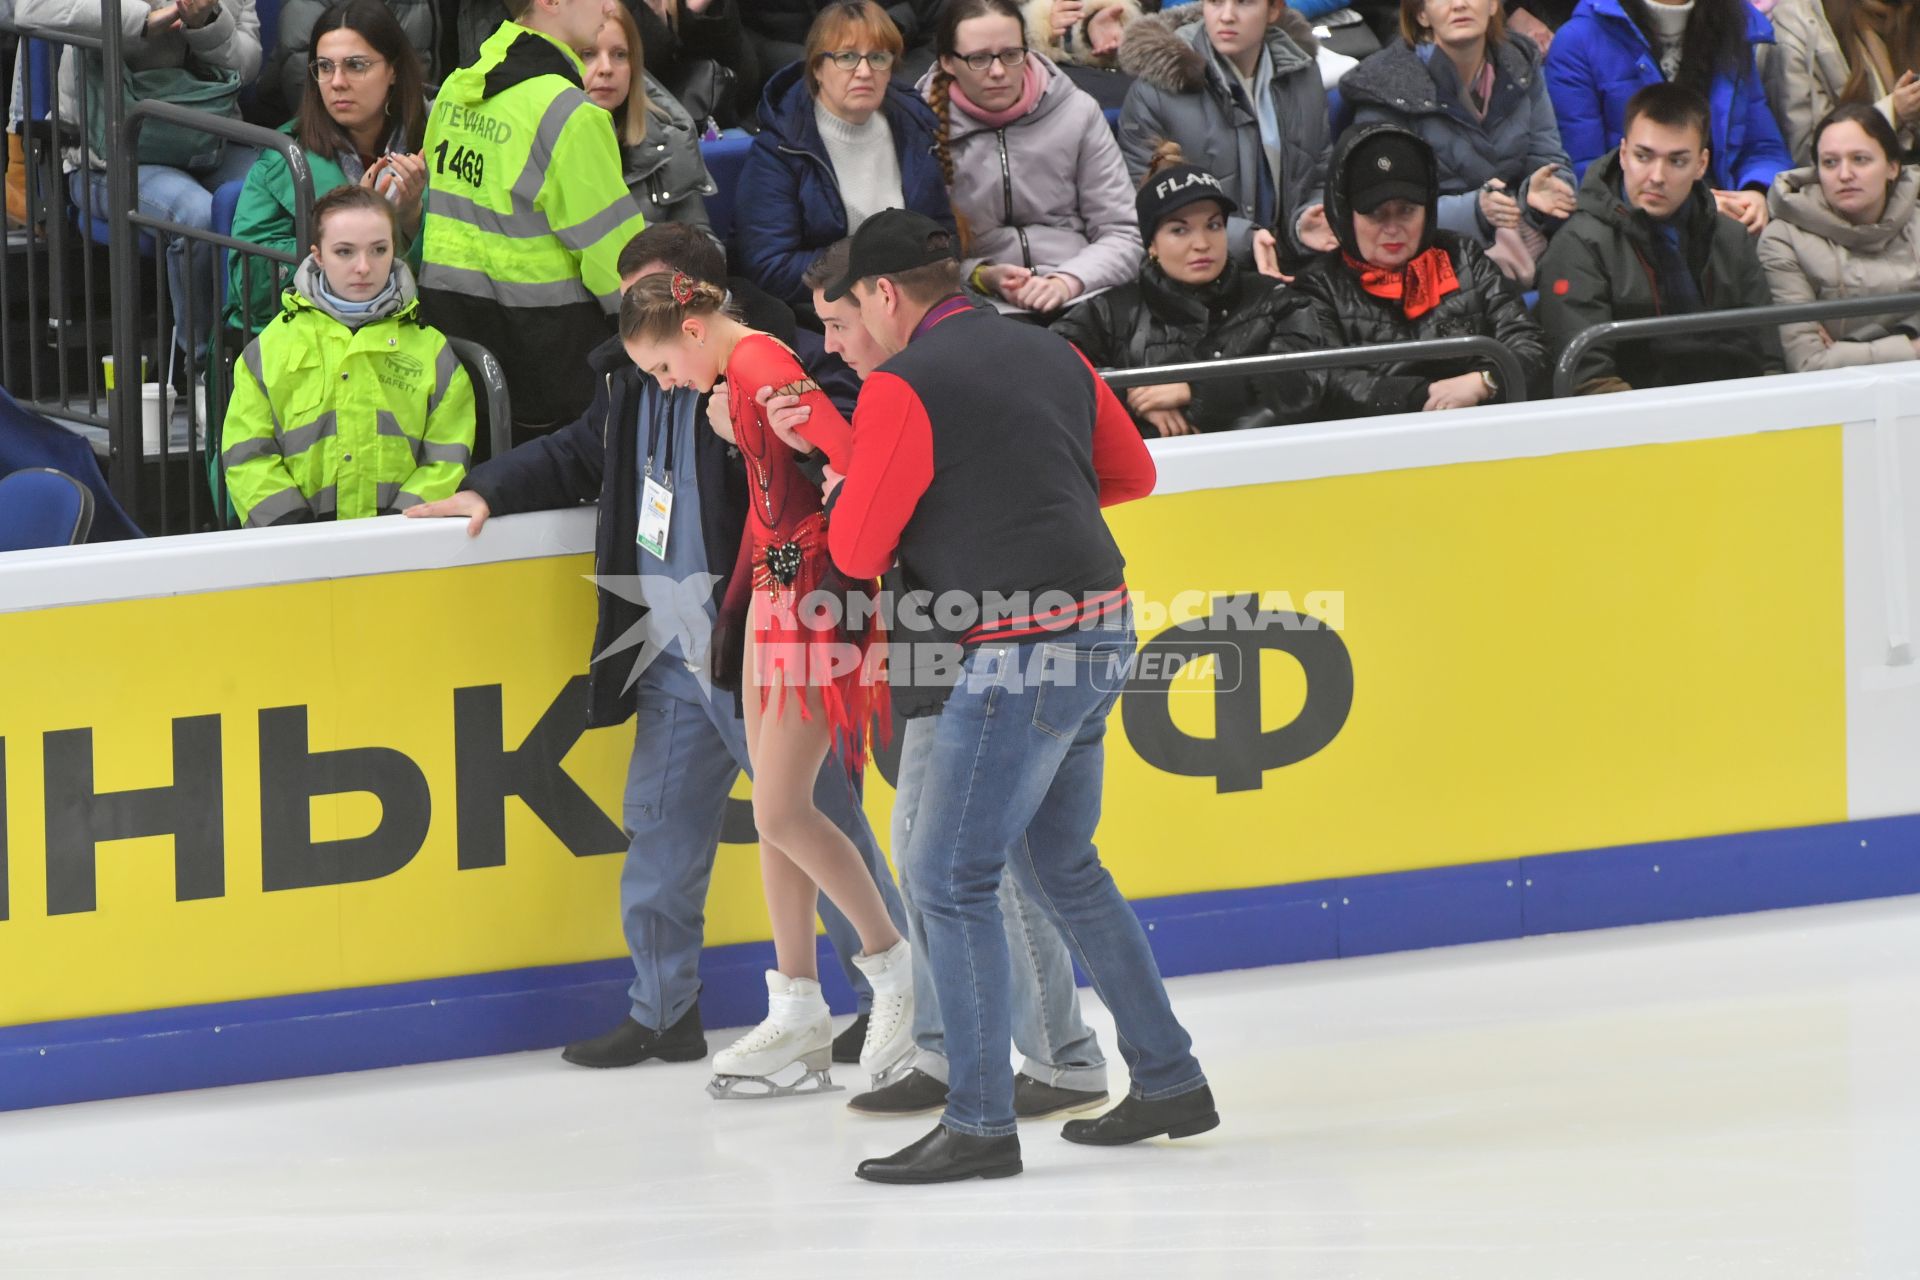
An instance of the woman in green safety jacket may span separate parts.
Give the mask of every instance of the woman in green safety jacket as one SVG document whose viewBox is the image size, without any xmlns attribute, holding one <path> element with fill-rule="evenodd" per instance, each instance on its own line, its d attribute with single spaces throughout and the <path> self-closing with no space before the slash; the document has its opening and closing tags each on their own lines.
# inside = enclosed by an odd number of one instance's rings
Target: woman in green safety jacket
<svg viewBox="0 0 1920 1280">
<path fill-rule="evenodd" d="M 427 171 L 421 152 L 427 116 L 421 59 L 384 0 L 343 0 L 328 7 L 315 22 L 306 73 L 314 83 L 300 101 L 298 115 L 281 129 L 298 142 L 312 176 L 312 193 L 317 197 L 343 184 L 361 184 L 384 193 L 399 209 L 405 261 L 416 270 L 420 264 L 419 244 Z M 235 207 L 231 234 L 237 239 L 294 255 L 304 248 L 295 232 L 295 183 L 283 154 L 268 148 L 250 170 Z M 280 314 L 280 295 L 291 271 L 254 254 L 227 254 L 226 324 L 247 334 L 257 334 Z"/>
<path fill-rule="evenodd" d="M 444 334 L 421 323 L 412 273 L 393 255 L 399 232 L 395 206 L 370 188 L 344 185 L 317 201 L 313 215 L 316 243 L 296 272 L 278 317 L 246 348 L 235 370 L 235 390 L 223 425 L 221 451 L 231 501 L 248 528 L 389 514 L 455 493 L 469 465 L 476 427 L 471 383 Z"/>
</svg>

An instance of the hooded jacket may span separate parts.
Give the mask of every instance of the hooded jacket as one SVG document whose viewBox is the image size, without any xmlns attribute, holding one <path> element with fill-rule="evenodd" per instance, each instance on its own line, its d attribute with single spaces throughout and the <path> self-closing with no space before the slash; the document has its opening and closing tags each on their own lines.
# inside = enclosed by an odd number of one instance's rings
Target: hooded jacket
<svg viewBox="0 0 1920 1280">
<path fill-rule="evenodd" d="M 1154 262 L 1147 262 L 1136 280 L 1072 308 L 1053 325 L 1053 331 L 1072 341 L 1098 369 L 1123 369 L 1296 352 L 1324 345 L 1304 297 L 1281 282 L 1229 261 L 1223 274 L 1211 284 L 1195 286 L 1175 282 Z M 1183 413 L 1196 430 L 1208 432 L 1308 421 L 1319 417 L 1327 379 L 1323 371 L 1256 378 L 1203 379 L 1190 384 L 1192 400 Z M 1141 435 L 1156 439 L 1158 430 L 1136 418 Z"/>
<path fill-rule="evenodd" d="M 1088 26 L 1097 15 L 1109 9 L 1119 9 L 1122 13 L 1122 23 L 1129 25 L 1144 14 L 1141 0 L 1086 0 L 1078 23 L 1061 37 L 1055 37 L 1053 19 L 1057 0 L 1021 0 L 1028 46 L 1056 64 L 1111 68 L 1117 65 L 1118 55 L 1095 56 L 1087 37 Z"/>
<path fill-rule="evenodd" d="M 1438 227 L 1485 244 L 1492 243 L 1493 229 L 1480 212 L 1480 187 L 1498 177 L 1521 204 L 1524 216 L 1545 232 L 1558 227 L 1558 220 L 1537 215 L 1526 203 L 1532 175 L 1543 165 L 1553 165 L 1570 188 L 1578 185 L 1562 143 L 1536 46 L 1524 36 L 1514 35 L 1489 45 L 1495 72 L 1493 92 L 1484 120 L 1476 120 L 1461 100 L 1461 89 L 1453 63 L 1430 44 L 1418 49 L 1399 40 L 1367 58 L 1341 81 L 1341 95 L 1355 106 L 1354 124 L 1385 122 L 1402 125 L 1426 140 L 1435 153 L 1440 184 Z"/>
<path fill-rule="evenodd" d="M 1198 5 L 1137 20 L 1128 28 L 1120 53 L 1120 68 L 1137 78 L 1123 106 L 1117 135 L 1133 181 L 1143 180 L 1156 148 L 1165 140 L 1179 144 L 1187 160 L 1216 176 L 1244 211 L 1229 221 L 1230 249 L 1243 263 L 1252 261 L 1252 213 L 1261 207 L 1261 187 L 1271 181 L 1257 116 L 1235 78 L 1214 53 L 1206 36 Z M 1285 9 L 1279 22 L 1268 28 L 1265 47 L 1273 70 L 1271 93 L 1283 137 L 1277 181 L 1273 182 L 1274 234 L 1292 252 L 1306 252 L 1297 235 L 1301 215 L 1322 202 L 1330 140 L 1327 97 L 1316 61 L 1318 46 L 1307 21 Z"/>
<path fill-rule="evenodd" d="M 1598 323 L 1680 313 L 1676 301 L 1663 296 L 1653 260 L 1654 221 L 1625 202 L 1617 151 L 1591 166 L 1580 190 L 1576 212 L 1554 238 L 1539 265 L 1539 317 L 1556 355 L 1581 331 Z M 1590 346 L 1574 373 L 1574 386 L 1585 391 L 1674 385 L 1781 370 L 1778 340 L 1770 331 L 1731 329 L 1719 332 Z M 1688 266 L 1706 311 L 1765 306 L 1773 301 L 1751 238 L 1740 223 L 1719 214 L 1710 189 L 1698 182 L 1676 218 L 1682 219 Z"/>
<path fill-rule="evenodd" d="M 849 234 L 845 207 L 829 155 L 814 116 L 815 102 L 800 64 L 783 68 L 768 82 L 760 112 L 764 126 L 751 145 L 741 170 L 735 195 L 735 260 L 743 274 L 799 311 L 811 312 L 811 293 L 801 284 L 805 271 L 824 250 Z M 906 207 L 953 228 L 953 219 L 944 182 L 934 151 L 937 122 L 925 102 L 910 90 L 890 80 L 882 107 L 896 149 Z"/>
<path fill-rule="evenodd" d="M 1770 222 L 1760 238 L 1757 251 L 1774 301 L 1781 304 L 1920 291 L 1920 168 L 1903 168 L 1879 221 L 1855 226 L 1833 211 L 1812 167 L 1781 173 L 1769 195 Z M 1819 337 L 1820 324 L 1811 322 L 1781 326 L 1780 335 L 1789 371 L 1915 360 L 1913 337 L 1920 332 L 1920 313 L 1891 313 L 1884 316 L 1831 319 L 1822 323 L 1834 341 L 1830 346 Z"/>
<path fill-rule="evenodd" d="M 1545 60 L 1545 75 L 1563 143 L 1582 179 L 1595 160 L 1616 150 L 1623 136 L 1626 105 L 1639 88 L 1665 80 L 1652 46 L 1618 0 L 1582 0 L 1571 19 L 1557 31 Z M 1767 189 L 1777 174 L 1791 165 L 1751 55 L 1738 76 L 1716 74 L 1708 96 L 1711 127 L 1709 185 L 1720 190 Z M 1738 6 L 1746 21 L 1749 45 L 1771 44 L 1775 34 L 1769 20 L 1742 0 Z"/>
<path fill-rule="evenodd" d="M 476 426 L 474 397 L 467 374 L 443 334 L 422 324 L 412 275 L 403 262 L 394 262 L 391 291 L 367 314 L 337 311 L 322 291 L 324 276 L 310 254 L 283 295 L 282 313 L 244 351 L 234 371 L 234 393 L 222 427 L 221 446 L 230 499 L 249 528 L 330 518 L 351 519 L 392 513 L 454 493 L 470 462 Z"/>
<path fill-rule="evenodd" d="M 1775 31 L 1775 47 L 1759 62 L 1767 93 L 1793 164 L 1804 167 L 1813 163 L 1812 140 L 1814 126 L 1839 104 L 1853 70 L 1852 54 L 1842 49 L 1828 19 L 1822 0 L 1779 0 L 1769 16 Z M 1911 149 L 1915 143 L 1915 129 L 1898 125 L 1890 89 L 1869 60 L 1867 64 L 1867 90 L 1876 109 L 1895 127 L 1903 145 Z"/>
<path fill-rule="evenodd" d="M 709 219 L 704 200 L 719 190 L 707 169 L 700 147 L 700 130 L 685 108 L 650 73 L 640 72 L 649 105 L 646 136 L 639 144 L 622 144 L 623 176 L 648 225 L 663 222 L 680 222 L 707 228 Z"/>
<path fill-rule="evenodd" d="M 1132 281 L 1144 256 L 1131 185 L 1121 153 L 1097 103 L 1043 56 L 1031 56 L 1047 83 L 1031 111 L 997 130 L 982 122 L 954 100 L 947 104 L 947 148 L 953 164 L 952 207 L 967 228 L 963 275 L 985 262 L 1026 266 L 1041 274 L 1066 273 L 1078 278 L 1088 294 Z M 918 85 L 923 96 L 929 92 L 934 72 Z M 1019 309 L 994 299 L 1002 312 Z"/>
<path fill-rule="evenodd" d="M 1426 199 L 1426 233 L 1418 251 L 1436 247 L 1448 254 L 1459 287 L 1422 315 L 1409 320 L 1400 303 L 1370 295 L 1342 255 L 1361 258 L 1351 205 L 1346 197 L 1353 153 L 1360 144 L 1384 132 L 1410 132 L 1393 125 L 1379 124 L 1348 129 L 1334 153 L 1329 178 L 1327 213 L 1341 250 L 1319 255 L 1298 274 L 1294 288 L 1309 300 L 1323 345 L 1339 347 L 1370 346 L 1458 336 L 1488 336 L 1497 340 L 1519 358 L 1531 397 L 1544 392 L 1547 369 L 1544 336 L 1506 280 L 1475 243 L 1437 227 L 1438 187 L 1431 188 Z M 1422 410 L 1432 382 L 1482 370 L 1497 379 L 1506 376 L 1491 360 L 1465 359 L 1414 362 L 1402 361 L 1329 371 L 1328 408 L 1336 416 L 1365 416 Z M 1506 399 L 1508 389 L 1502 386 L 1495 399 Z"/>
</svg>

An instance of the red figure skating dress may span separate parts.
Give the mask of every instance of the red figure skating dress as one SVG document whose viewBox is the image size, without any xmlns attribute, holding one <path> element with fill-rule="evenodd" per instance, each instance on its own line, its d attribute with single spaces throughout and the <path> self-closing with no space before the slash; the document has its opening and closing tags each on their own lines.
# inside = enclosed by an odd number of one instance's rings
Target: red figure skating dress
<svg viewBox="0 0 1920 1280">
<path fill-rule="evenodd" d="M 852 583 L 831 566 L 820 492 L 799 469 L 794 453 L 770 428 L 756 394 L 765 386 L 780 394 L 799 394 L 812 413 L 800 432 L 843 475 L 851 449 L 852 429 L 786 346 L 767 335 L 751 334 L 739 341 L 725 368 L 731 422 L 747 473 L 749 517 L 722 611 L 725 627 L 737 636 L 752 624 L 757 655 L 754 675 L 766 710 L 766 692 L 777 684 L 781 693 L 771 712 L 781 714 L 787 689 L 805 687 L 818 696 L 850 768 L 858 769 L 866 757 L 871 721 L 889 722 L 887 691 L 874 650 L 883 632 L 877 621 L 849 631 L 844 606 L 850 597 L 871 598 L 873 583 Z M 843 603 L 839 616 L 812 603 L 830 597 Z M 811 714 L 804 699 L 799 704 L 803 717 Z"/>
</svg>

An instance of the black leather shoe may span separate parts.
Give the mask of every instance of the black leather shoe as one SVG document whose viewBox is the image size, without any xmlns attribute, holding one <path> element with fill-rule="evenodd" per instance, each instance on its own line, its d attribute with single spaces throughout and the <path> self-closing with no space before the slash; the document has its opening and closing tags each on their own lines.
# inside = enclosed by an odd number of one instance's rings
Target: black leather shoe
<svg viewBox="0 0 1920 1280">
<path fill-rule="evenodd" d="M 561 1054 L 564 1060 L 575 1065 L 593 1068 L 629 1067 L 654 1058 L 670 1062 L 694 1061 L 706 1057 L 708 1050 L 696 1001 L 684 1015 L 664 1033 L 647 1027 L 629 1017 L 614 1029 L 600 1036 L 568 1045 Z"/>
<path fill-rule="evenodd" d="M 1062 1137 L 1069 1141 L 1087 1145 L 1112 1146 L 1123 1145 L 1162 1135 L 1172 1138 L 1190 1137 L 1217 1127 L 1220 1122 L 1209 1087 L 1203 1085 L 1200 1089 L 1162 1100 L 1150 1101 L 1130 1095 L 1112 1110 L 1094 1119 L 1069 1121 L 1062 1130 Z"/>
<path fill-rule="evenodd" d="M 896 1184 L 926 1184 L 952 1182 L 976 1178 L 1001 1178 L 1020 1174 L 1023 1168 L 1017 1134 L 986 1139 L 953 1132 L 939 1124 L 926 1136 L 891 1156 L 862 1161 L 855 1175 L 869 1181 Z"/>
<path fill-rule="evenodd" d="M 1017 1119 L 1039 1119 L 1086 1110 L 1108 1100 L 1107 1090 L 1077 1090 L 1051 1085 L 1020 1072 L 1014 1079 L 1014 1110 Z"/>
<path fill-rule="evenodd" d="M 862 1013 L 832 1041 L 832 1061 L 841 1064 L 854 1064 L 859 1062 L 869 1022 L 869 1014 Z"/>
<path fill-rule="evenodd" d="M 946 1084 L 917 1069 L 909 1069 L 904 1075 L 883 1088 L 860 1094 L 849 1101 L 847 1109 L 861 1114 L 880 1117 L 904 1117 L 944 1109 L 948 1091 Z"/>
</svg>

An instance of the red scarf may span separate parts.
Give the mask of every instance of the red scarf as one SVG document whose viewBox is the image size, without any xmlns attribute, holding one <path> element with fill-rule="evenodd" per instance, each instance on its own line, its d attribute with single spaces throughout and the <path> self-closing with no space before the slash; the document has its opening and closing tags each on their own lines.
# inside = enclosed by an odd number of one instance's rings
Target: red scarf
<svg viewBox="0 0 1920 1280">
<path fill-rule="evenodd" d="M 1448 255 L 1440 247 L 1431 247 L 1399 269 L 1378 268 L 1343 252 L 1345 264 L 1358 274 L 1362 288 L 1371 295 L 1385 300 L 1401 302 L 1405 318 L 1416 319 L 1437 307 L 1446 296 L 1458 290 L 1460 286 Z"/>
</svg>

